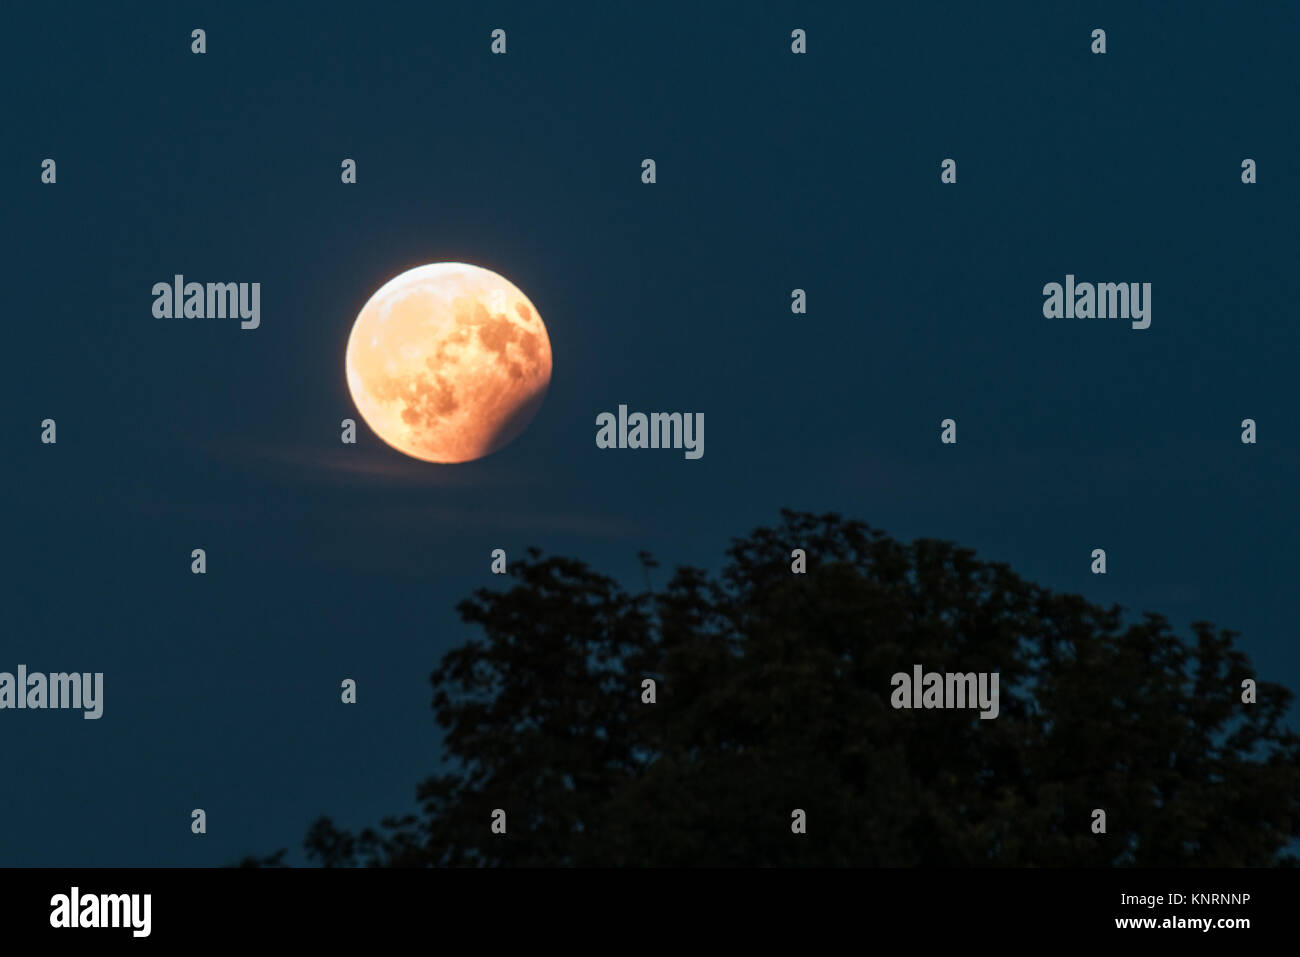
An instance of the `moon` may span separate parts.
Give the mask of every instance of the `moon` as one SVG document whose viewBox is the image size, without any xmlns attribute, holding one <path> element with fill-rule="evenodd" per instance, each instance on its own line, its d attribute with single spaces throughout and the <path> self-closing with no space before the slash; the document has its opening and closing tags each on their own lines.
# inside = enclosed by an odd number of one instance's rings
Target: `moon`
<svg viewBox="0 0 1300 957">
<path fill-rule="evenodd" d="M 524 431 L 542 404 L 552 375 L 552 354 L 547 330 L 535 306 L 513 283 L 489 269 L 465 263 L 444 262 L 415 267 L 386 282 L 368 299 L 355 320 L 346 349 L 345 367 L 349 391 L 363 419 L 384 442 L 411 457 L 435 463 L 461 463 L 478 459 L 502 448 Z"/>
</svg>

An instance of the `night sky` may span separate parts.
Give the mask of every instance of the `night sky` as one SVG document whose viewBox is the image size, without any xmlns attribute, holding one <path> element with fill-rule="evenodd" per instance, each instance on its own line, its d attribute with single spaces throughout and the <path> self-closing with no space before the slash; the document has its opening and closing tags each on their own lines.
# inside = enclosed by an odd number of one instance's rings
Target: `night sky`
<svg viewBox="0 0 1300 957">
<path fill-rule="evenodd" d="M 219 6 L 57 15 L 27 3 L 4 13 L 5 146 L 0 152 L 5 230 L 4 605 L 0 671 L 104 671 L 104 717 L 86 722 L 77 711 L 0 711 L 0 865 L 217 865 L 299 843 L 319 814 L 353 828 L 414 807 L 414 787 L 440 760 L 428 676 L 444 651 L 474 636 L 453 607 L 490 576 L 490 549 L 572 554 L 638 588 L 642 548 L 664 563 L 717 567 L 730 538 L 777 519 L 779 507 L 840 511 L 898 536 L 952 539 L 1045 585 L 1168 615 L 1180 629 L 1198 618 L 1237 630 L 1261 677 L 1300 689 L 1292 576 L 1298 528 L 1295 293 L 1300 138 L 1294 121 L 1300 12 L 1280 4 L 1078 5 L 839 4 L 651 5 L 357 5 L 338 10 Z M 547 323 L 555 362 L 549 395 L 527 432 L 503 450 L 470 465 L 432 466 L 392 451 L 359 420 L 342 373 L 347 333 L 370 293 L 406 268 L 450 259 L 501 272 L 528 295 Z M 179 272 L 196 281 L 261 282 L 261 325 L 153 318 L 151 287 Z M 705 413 L 705 454 L 597 449 L 595 416 L 618 408 Z M 1042 286 L 1070 273 L 1081 281 L 1152 282 L 1152 324 L 1042 317 Z M 339 443 L 342 418 L 358 418 L 358 445 Z M 941 446 L 939 422 L 957 419 L 959 444 Z M 1108 575 L 1089 573 L 1092 548 L 1107 549 Z M 207 549 L 207 576 L 189 573 L 194 547 Z M 357 159 L 357 185 L 339 183 L 343 158 Z M 355 707 L 338 701 L 345 677 L 359 682 Z M 208 834 L 191 834 L 190 809 L 207 811 Z M 488 52 L 495 27 L 508 31 L 508 54 Z M 40 444 L 44 418 L 57 419 L 58 445 Z M 207 30 L 207 54 L 190 54 L 192 28 Z M 945 157 L 958 161 L 957 185 L 939 183 Z M 808 54 L 790 53 L 794 27 L 808 31 Z M 1240 443 L 1245 417 L 1258 421 L 1258 445 Z M 1107 54 L 1089 53 L 1094 27 L 1107 30 Z M 57 184 L 39 182 L 43 158 L 57 160 Z M 808 314 L 791 314 L 793 288 L 807 290 Z M 1245 157 L 1258 162 L 1258 184 L 1240 182 Z M 640 182 L 645 157 L 657 161 L 657 184 Z"/>
</svg>

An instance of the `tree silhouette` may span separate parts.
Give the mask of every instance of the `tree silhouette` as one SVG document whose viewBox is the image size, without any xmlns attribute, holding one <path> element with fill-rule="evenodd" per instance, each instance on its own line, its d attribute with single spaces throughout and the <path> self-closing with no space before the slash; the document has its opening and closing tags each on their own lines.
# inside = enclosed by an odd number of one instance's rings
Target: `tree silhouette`
<svg viewBox="0 0 1300 957">
<path fill-rule="evenodd" d="M 856 520 L 783 510 L 781 523 L 732 542 L 721 575 L 681 566 L 663 589 L 648 590 L 635 595 L 576 560 L 530 553 L 512 564 L 513 586 L 504 591 L 481 589 L 457 608 L 483 635 L 448 653 L 432 675 L 434 708 L 451 768 L 418 786 L 420 811 L 351 835 L 322 817 L 304 841 L 310 860 L 326 866 L 543 865 L 1229 866 L 1295 864 L 1288 848 L 1300 834 L 1300 740 L 1283 722 L 1292 694 L 1276 683 L 1258 682 L 1258 704 L 1242 703 L 1242 680 L 1257 677 L 1230 632 L 1199 621 L 1184 640 L 1156 613 L 1125 625 L 1120 611 L 1036 586 L 952 543 L 922 539 L 907 546 Z M 891 676 L 918 664 L 933 671 L 1000 673 L 1000 715 L 983 721 L 971 710 L 895 710 L 890 706 Z M 500 807 L 509 815 L 506 836 L 490 832 L 490 813 Z M 807 574 L 791 574 L 791 549 L 807 550 Z M 791 811 L 807 814 L 807 834 L 791 834 Z M 1090 829 L 1095 808 L 1107 812 L 1107 834 Z M 642 703 L 642 681 L 657 681 L 657 702 Z M 281 853 L 244 864 L 279 864 Z"/>
</svg>

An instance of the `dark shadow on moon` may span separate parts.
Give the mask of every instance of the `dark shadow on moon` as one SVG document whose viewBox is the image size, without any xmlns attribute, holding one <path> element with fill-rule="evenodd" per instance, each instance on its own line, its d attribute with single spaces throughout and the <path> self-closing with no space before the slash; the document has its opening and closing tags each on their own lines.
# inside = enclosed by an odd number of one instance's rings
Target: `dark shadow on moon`
<svg viewBox="0 0 1300 957">
<path fill-rule="evenodd" d="M 518 403 L 514 410 L 493 433 L 488 444 L 489 454 L 496 453 L 522 434 L 536 415 L 544 401 L 550 384 L 548 378 L 547 382 L 535 389 L 524 399 Z"/>
</svg>

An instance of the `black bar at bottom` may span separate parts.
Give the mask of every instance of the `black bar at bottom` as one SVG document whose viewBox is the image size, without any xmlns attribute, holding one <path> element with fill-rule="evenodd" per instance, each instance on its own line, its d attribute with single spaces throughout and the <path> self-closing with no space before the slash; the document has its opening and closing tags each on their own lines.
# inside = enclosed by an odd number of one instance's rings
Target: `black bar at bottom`
<svg viewBox="0 0 1300 957">
<path fill-rule="evenodd" d="M 1300 925 L 1300 869 L 1176 870 L 471 870 L 335 870 L 285 869 L 0 869 L 0 923 L 8 944 L 20 939 L 74 939 L 80 944 L 159 941 L 165 944 L 290 941 L 294 944 L 405 941 L 454 947 L 474 941 L 502 944 L 590 943 L 614 948 L 639 941 L 690 944 L 831 946 L 892 940 L 899 935 L 923 944 L 1134 939 L 1135 944 L 1183 943 L 1193 936 L 1223 944 L 1287 940 Z"/>
</svg>

